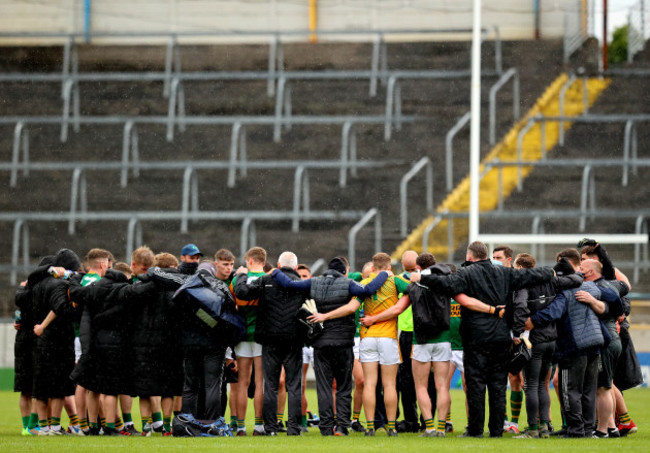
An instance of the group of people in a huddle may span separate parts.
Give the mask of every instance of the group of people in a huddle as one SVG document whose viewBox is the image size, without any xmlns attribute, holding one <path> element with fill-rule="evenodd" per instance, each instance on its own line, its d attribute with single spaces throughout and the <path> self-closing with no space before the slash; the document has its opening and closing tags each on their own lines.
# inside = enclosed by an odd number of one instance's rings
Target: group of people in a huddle
<svg viewBox="0 0 650 453">
<path fill-rule="evenodd" d="M 189 414 L 196 420 L 215 421 L 230 413 L 229 433 L 247 436 L 246 416 L 249 397 L 253 399 L 252 435 L 302 435 L 315 425 L 323 436 L 347 436 L 352 430 L 372 437 L 382 428 L 390 438 L 401 432 L 420 432 L 420 437 L 444 437 L 453 432 L 450 389 L 455 371 L 460 371 L 466 396 L 467 425 L 460 437 L 483 437 L 486 388 L 489 396 L 489 437 L 499 437 L 513 431 L 516 438 L 575 437 L 619 437 L 636 432 L 621 392 L 641 383 L 639 365 L 628 331 L 630 282 L 612 263 L 603 246 L 586 239 L 577 248 L 558 252 L 555 267 L 536 267 L 535 258 L 525 252 L 515 256 L 508 246 L 495 247 L 491 260 L 485 243 L 469 243 L 463 266 L 439 263 L 431 253 L 404 252 L 401 273 L 394 272 L 390 255 L 377 252 L 360 272 L 352 272 L 345 256 L 333 257 L 318 277 L 290 251 L 283 252 L 272 266 L 263 247 L 253 247 L 243 256 L 243 265 L 234 270 L 235 256 L 225 248 L 207 260 L 194 243 L 182 247 L 180 261 L 171 253 L 153 253 L 146 245 L 132 252 L 130 263 L 116 262 L 109 250 L 91 249 L 83 261 L 68 248 L 42 259 L 16 292 L 15 391 L 19 392 L 24 435 L 181 435 L 174 427 L 174 416 Z M 309 365 L 314 369 L 319 418 L 311 416 L 305 394 Z M 561 430 L 552 428 L 550 381 L 558 393 L 562 415 Z M 137 430 L 131 412 L 134 397 L 139 398 L 142 428 Z M 528 428 L 519 432 L 518 418 L 525 398 Z M 513 351 L 525 349 L 527 358 L 514 369 Z M 231 313 L 241 328 L 226 330 L 225 313 Z M 63 407 L 70 417 L 67 431 L 60 425 Z M 510 385 L 511 421 L 506 414 L 508 381 Z M 403 419 L 398 422 L 400 397 Z"/>
</svg>

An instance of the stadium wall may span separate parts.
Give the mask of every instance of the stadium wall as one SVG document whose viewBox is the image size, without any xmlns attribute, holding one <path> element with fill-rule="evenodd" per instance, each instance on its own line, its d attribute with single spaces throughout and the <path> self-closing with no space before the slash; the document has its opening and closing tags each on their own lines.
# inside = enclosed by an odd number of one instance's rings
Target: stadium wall
<svg viewBox="0 0 650 453">
<path fill-rule="evenodd" d="M 91 32 L 95 34 L 108 33 L 166 33 L 203 32 L 208 33 L 238 30 L 277 30 L 284 31 L 309 29 L 309 1 L 283 0 L 87 0 L 6 0 L 0 1 L 0 45 L 33 43 L 37 44 L 60 43 L 60 39 L 36 38 L 10 38 L 5 34 L 28 32 L 66 34 Z M 472 0 L 326 0 L 316 1 L 316 28 L 322 30 L 366 30 L 472 28 Z M 518 0 L 483 0 L 483 26 L 489 29 L 498 25 L 502 39 L 533 39 L 535 28 L 534 2 Z M 563 36 L 564 12 L 569 6 L 576 6 L 576 0 L 541 0 L 539 4 L 540 34 L 542 38 L 557 38 Z M 267 42 L 269 37 L 204 37 L 182 38 L 183 42 L 260 41 Z M 425 39 L 470 39 L 466 36 L 421 35 L 413 34 L 387 37 L 394 40 Z M 133 40 L 96 38 L 91 41 L 133 44 Z M 351 35 L 343 39 L 368 40 L 369 36 Z M 341 39 L 341 37 L 329 36 L 319 36 L 320 40 Z M 298 40 L 307 40 L 307 35 L 293 37 Z M 140 41 L 156 41 L 149 38 Z"/>
</svg>

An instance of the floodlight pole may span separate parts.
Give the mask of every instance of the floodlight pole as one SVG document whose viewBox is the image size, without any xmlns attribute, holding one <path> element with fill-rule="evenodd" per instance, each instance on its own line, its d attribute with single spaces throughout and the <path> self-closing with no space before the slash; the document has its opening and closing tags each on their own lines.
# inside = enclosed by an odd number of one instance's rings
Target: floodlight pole
<svg viewBox="0 0 650 453">
<path fill-rule="evenodd" d="M 480 133 L 481 105 L 480 107 L 481 95 L 481 20 L 482 0 L 474 0 L 473 5 L 473 29 L 471 63 L 472 72 L 471 79 L 471 119 L 470 152 L 470 193 L 469 216 L 469 243 L 477 240 L 479 233 L 479 188 L 480 142 Z"/>
</svg>

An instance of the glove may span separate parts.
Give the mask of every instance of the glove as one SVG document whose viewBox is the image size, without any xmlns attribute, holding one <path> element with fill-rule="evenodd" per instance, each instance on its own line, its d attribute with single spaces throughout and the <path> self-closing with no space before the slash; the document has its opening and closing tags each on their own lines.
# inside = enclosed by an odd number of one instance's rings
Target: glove
<svg viewBox="0 0 650 453">
<path fill-rule="evenodd" d="M 578 242 L 577 247 L 579 249 L 580 249 L 586 246 L 595 246 L 598 244 L 596 240 L 589 238 L 584 238 Z"/>
<path fill-rule="evenodd" d="M 308 299 L 303 303 L 302 307 L 308 311 L 312 314 L 318 313 L 315 301 L 312 299 Z"/>
</svg>

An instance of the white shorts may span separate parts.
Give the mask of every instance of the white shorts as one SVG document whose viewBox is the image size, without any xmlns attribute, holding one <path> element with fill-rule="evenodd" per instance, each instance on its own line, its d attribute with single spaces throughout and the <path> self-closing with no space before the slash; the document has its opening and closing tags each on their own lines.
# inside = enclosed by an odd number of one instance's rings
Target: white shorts
<svg viewBox="0 0 650 453">
<path fill-rule="evenodd" d="M 314 356 L 314 352 L 313 347 L 303 347 L 302 350 L 302 361 L 303 365 L 312 365 L 313 367 Z"/>
<path fill-rule="evenodd" d="M 260 357 L 262 354 L 262 345 L 255 342 L 249 342 L 241 341 L 235 348 L 235 353 L 237 357 L 249 358 Z"/>
<path fill-rule="evenodd" d="M 464 373 L 464 369 L 463 360 L 464 354 L 463 350 L 452 350 L 452 353 L 451 362 L 456 368 L 460 373 Z"/>
<path fill-rule="evenodd" d="M 380 365 L 393 365 L 401 363 L 400 353 L 397 340 L 392 338 L 382 337 L 367 337 L 360 340 L 360 362 L 379 362 Z"/>
<path fill-rule="evenodd" d="M 360 337 L 354 337 L 354 342 L 353 351 L 355 361 L 360 359 Z"/>
<path fill-rule="evenodd" d="M 433 343 L 418 345 L 420 344 L 414 344 L 412 348 L 412 358 L 417 361 L 422 363 L 435 362 L 441 362 L 450 361 L 452 356 L 451 343 L 449 342 L 443 342 L 441 343 Z"/>
<path fill-rule="evenodd" d="M 75 360 L 76 364 L 79 360 L 82 354 L 80 339 L 79 337 L 75 337 L 74 342 Z"/>
</svg>

